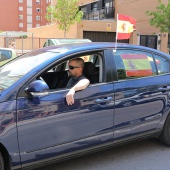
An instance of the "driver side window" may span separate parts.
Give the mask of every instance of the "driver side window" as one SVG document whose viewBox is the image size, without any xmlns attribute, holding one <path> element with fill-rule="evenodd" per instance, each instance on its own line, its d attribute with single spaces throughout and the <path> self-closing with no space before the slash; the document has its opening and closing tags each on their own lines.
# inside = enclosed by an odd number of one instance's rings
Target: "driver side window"
<svg viewBox="0 0 170 170">
<path fill-rule="evenodd" d="M 41 74 L 37 79 L 41 79 L 45 81 L 51 90 L 54 89 L 58 89 L 65 88 L 70 78 L 69 70 L 68 68 L 68 64 L 69 60 L 66 61 L 57 65 L 55 65 L 51 68 L 50 68 Z M 93 54 L 87 54 L 76 56 L 74 57 L 77 58 L 82 58 L 84 61 L 83 75 L 90 81 L 90 84 L 94 84 L 97 83 L 102 82 L 102 74 L 100 74 L 102 71 L 102 58 L 100 54 L 96 53 L 91 53 Z M 74 58 L 73 56 L 72 59 Z"/>
</svg>

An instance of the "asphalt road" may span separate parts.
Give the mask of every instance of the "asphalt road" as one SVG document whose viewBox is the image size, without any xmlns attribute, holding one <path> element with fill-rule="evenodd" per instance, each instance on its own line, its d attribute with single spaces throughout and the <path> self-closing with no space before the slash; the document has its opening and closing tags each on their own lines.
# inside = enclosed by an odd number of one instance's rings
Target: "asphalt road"
<svg viewBox="0 0 170 170">
<path fill-rule="evenodd" d="M 102 151 L 87 155 L 82 157 L 76 158 L 55 164 L 39 168 L 33 170 L 170 170 L 170 147 L 168 147 L 163 144 L 157 140 L 153 139 L 148 139 L 150 140 L 144 140 L 133 143 L 132 143 L 103 151 Z"/>
</svg>

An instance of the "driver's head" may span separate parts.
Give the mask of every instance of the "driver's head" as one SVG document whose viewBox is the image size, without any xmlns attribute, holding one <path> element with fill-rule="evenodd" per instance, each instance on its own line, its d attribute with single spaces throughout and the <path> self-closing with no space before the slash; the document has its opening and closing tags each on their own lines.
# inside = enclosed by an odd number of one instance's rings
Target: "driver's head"
<svg viewBox="0 0 170 170">
<path fill-rule="evenodd" d="M 68 64 L 69 71 L 71 76 L 76 77 L 80 76 L 80 74 L 81 76 L 83 71 L 84 65 L 84 60 L 81 58 L 76 58 L 71 60 L 70 60 Z"/>
</svg>

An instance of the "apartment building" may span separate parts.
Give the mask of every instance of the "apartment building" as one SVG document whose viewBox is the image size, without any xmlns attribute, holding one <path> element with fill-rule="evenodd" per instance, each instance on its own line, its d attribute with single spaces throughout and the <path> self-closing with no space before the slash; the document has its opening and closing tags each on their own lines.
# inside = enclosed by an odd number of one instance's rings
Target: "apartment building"
<svg viewBox="0 0 170 170">
<path fill-rule="evenodd" d="M 26 31 L 30 28 L 43 26 L 49 24 L 49 22 L 45 19 L 46 9 L 49 4 L 51 4 L 51 0 L 1 0 L 0 3 L 0 30 L 3 31 Z"/>
</svg>

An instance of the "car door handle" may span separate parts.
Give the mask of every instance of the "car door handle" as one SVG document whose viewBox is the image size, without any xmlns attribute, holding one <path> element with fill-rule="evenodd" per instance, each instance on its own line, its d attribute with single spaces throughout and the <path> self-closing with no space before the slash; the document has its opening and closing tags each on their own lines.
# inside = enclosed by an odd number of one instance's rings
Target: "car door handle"
<svg viewBox="0 0 170 170">
<path fill-rule="evenodd" d="M 110 102 L 113 98 L 114 97 L 109 96 L 111 97 L 108 97 L 100 99 L 95 99 L 94 102 L 97 103 L 97 104 Z"/>
</svg>

